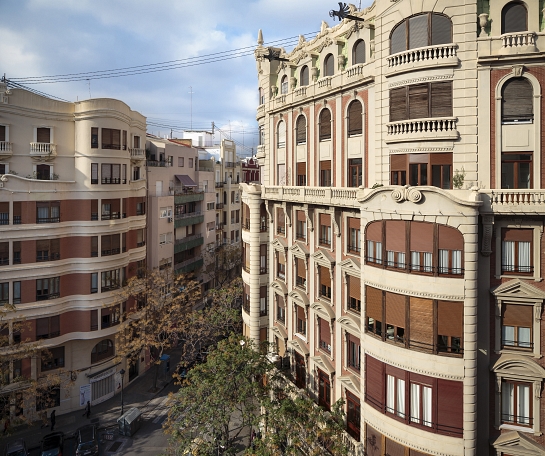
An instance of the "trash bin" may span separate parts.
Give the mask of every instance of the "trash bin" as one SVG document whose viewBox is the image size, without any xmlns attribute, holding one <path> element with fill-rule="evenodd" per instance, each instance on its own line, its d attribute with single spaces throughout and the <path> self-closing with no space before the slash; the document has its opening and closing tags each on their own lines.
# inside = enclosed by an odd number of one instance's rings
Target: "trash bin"
<svg viewBox="0 0 545 456">
<path fill-rule="evenodd" d="M 163 374 L 167 374 L 170 370 L 170 355 L 162 355 L 160 358 L 161 363 L 162 371 Z"/>
<path fill-rule="evenodd" d="M 141 425 L 142 419 L 142 415 L 141 411 L 137 408 L 133 407 L 122 415 L 117 421 L 119 425 L 119 430 L 120 434 L 126 436 L 130 437 L 134 435 Z"/>
</svg>

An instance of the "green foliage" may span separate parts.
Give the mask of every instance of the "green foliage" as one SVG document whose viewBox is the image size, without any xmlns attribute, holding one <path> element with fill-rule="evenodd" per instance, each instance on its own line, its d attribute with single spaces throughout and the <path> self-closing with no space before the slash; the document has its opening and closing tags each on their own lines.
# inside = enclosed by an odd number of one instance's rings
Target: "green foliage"
<svg viewBox="0 0 545 456">
<path fill-rule="evenodd" d="M 456 169 L 453 178 L 453 187 L 457 189 L 461 189 L 464 183 L 466 173 L 463 167 L 462 167 L 460 172 L 458 169 Z"/>
</svg>

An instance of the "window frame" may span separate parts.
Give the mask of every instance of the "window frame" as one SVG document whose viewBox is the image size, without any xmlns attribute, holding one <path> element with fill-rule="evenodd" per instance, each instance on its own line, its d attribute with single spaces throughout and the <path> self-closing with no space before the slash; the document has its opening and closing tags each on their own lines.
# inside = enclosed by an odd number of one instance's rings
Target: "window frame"
<svg viewBox="0 0 545 456">
<path fill-rule="evenodd" d="M 503 7 L 501 11 L 501 34 L 507 34 L 520 33 L 528 31 L 528 9 L 524 3 L 520 1 L 513 1 L 506 3 Z M 509 9 L 518 6 L 524 8 L 525 12 L 525 25 L 524 30 L 509 31 L 505 31 L 506 29 L 506 20 L 505 16 Z"/>
<path fill-rule="evenodd" d="M 533 231 L 531 247 L 530 253 L 531 257 L 531 265 L 533 268 L 533 273 L 518 273 L 515 271 L 512 273 L 504 273 L 502 265 L 502 254 L 503 250 L 502 235 L 496 236 L 496 246 L 495 244 L 496 260 L 495 276 L 497 279 L 502 278 L 522 278 L 526 279 L 533 278 L 534 281 L 541 281 L 541 262 L 536 260 L 540 258 L 540 237 L 543 232 L 543 224 L 538 222 L 522 222 L 516 225 L 505 221 L 499 221 L 495 223 L 495 228 L 498 233 L 503 233 L 505 229 L 532 229 Z"/>
</svg>

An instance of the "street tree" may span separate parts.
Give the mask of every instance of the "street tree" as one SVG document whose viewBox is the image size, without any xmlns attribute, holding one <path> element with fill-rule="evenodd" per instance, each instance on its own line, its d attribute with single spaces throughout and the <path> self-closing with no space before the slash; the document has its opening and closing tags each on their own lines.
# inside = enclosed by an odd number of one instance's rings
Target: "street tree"
<svg viewBox="0 0 545 456">
<path fill-rule="evenodd" d="M 234 278 L 239 277 L 242 265 L 242 251 L 240 242 L 231 244 L 225 243 L 203 253 L 204 261 L 203 275 L 214 284 L 214 288 L 219 289 L 229 285 Z"/>
<path fill-rule="evenodd" d="M 149 351 L 151 362 L 155 365 L 155 371 L 153 388 L 157 389 L 157 379 L 162 356 L 166 351 L 175 347 L 182 338 L 184 320 L 201 302 L 200 284 L 184 275 L 174 275 L 167 269 L 161 271 L 157 269 L 128 280 L 127 284 L 116 296 L 117 305 L 130 299 L 135 299 L 137 305 L 134 311 L 123 316 L 119 329 L 116 335 L 116 358 L 121 359 L 126 358 L 130 365 L 134 365 L 142 352 Z"/>
</svg>

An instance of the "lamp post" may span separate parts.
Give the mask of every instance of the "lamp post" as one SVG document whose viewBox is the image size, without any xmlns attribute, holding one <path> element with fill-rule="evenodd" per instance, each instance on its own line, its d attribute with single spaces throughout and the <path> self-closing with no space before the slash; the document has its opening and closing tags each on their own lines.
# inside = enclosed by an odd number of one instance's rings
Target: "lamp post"
<svg viewBox="0 0 545 456">
<path fill-rule="evenodd" d="M 123 369 L 121 369 L 119 373 L 120 373 L 121 377 L 121 415 L 123 415 L 124 411 L 123 392 L 124 382 L 124 378 L 125 370 Z"/>
</svg>

